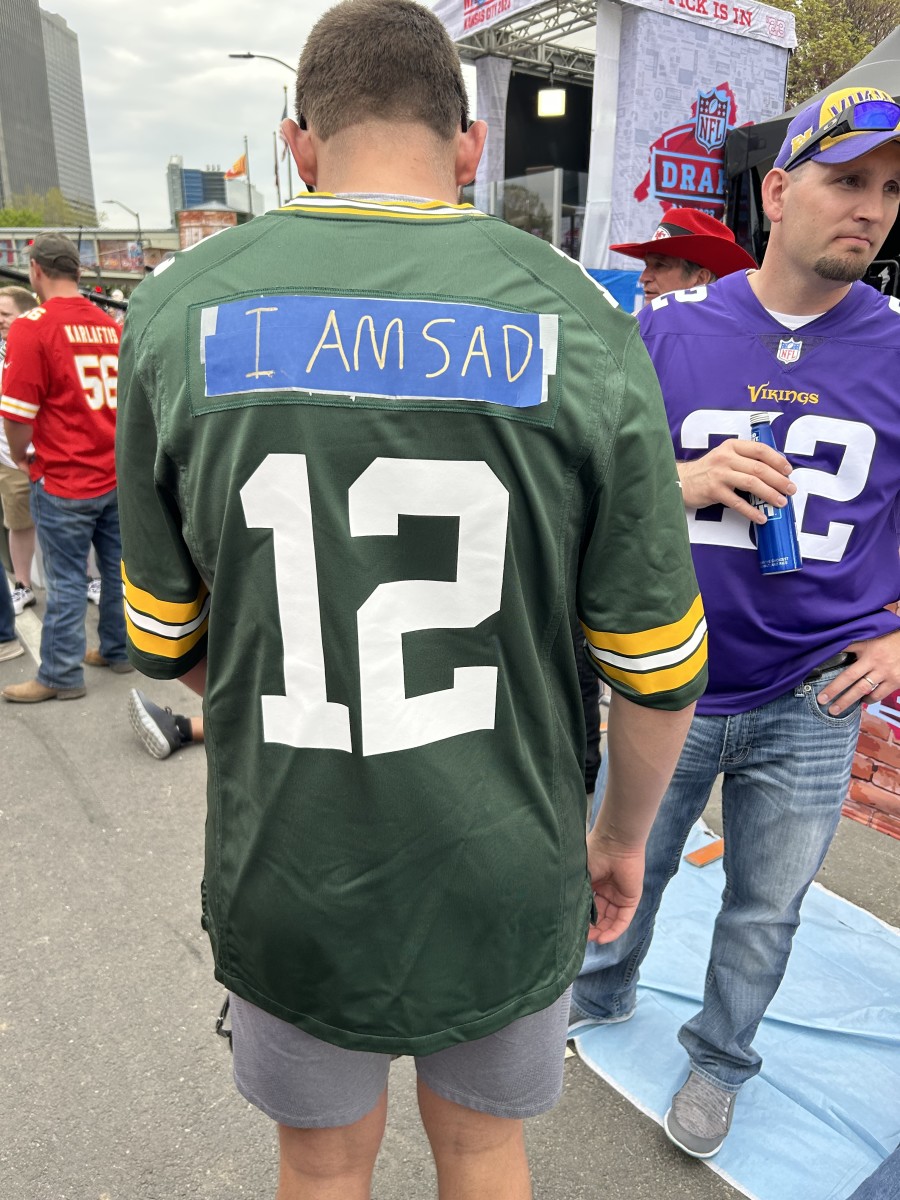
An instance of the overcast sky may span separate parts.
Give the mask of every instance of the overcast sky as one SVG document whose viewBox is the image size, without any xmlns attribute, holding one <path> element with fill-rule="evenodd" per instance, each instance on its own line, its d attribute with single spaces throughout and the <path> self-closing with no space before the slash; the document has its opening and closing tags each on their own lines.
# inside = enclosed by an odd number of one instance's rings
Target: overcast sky
<svg viewBox="0 0 900 1200">
<path fill-rule="evenodd" d="M 298 0 L 272 5 L 249 4 L 246 0 L 112 0 L 41 0 L 42 7 L 63 16 L 79 40 L 95 195 L 99 211 L 105 211 L 108 225 L 126 228 L 132 219 L 120 208 L 103 202 L 112 197 L 139 213 L 143 229 L 170 225 L 165 170 L 171 154 L 182 154 L 185 167 L 231 166 L 243 151 L 244 134 L 249 138 L 251 181 L 262 191 L 267 207 L 275 205 L 273 134 L 283 113 L 285 83 L 289 89 L 289 113 L 293 115 L 293 76 L 276 62 L 228 59 L 229 51 L 268 54 L 295 64 L 310 28 L 334 0 Z"/>
</svg>

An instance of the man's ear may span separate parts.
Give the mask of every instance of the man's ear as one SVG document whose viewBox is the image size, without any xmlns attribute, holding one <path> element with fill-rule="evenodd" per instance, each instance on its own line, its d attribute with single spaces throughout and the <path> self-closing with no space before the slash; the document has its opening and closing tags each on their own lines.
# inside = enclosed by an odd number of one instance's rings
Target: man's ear
<svg viewBox="0 0 900 1200">
<path fill-rule="evenodd" d="M 456 153 L 455 174 L 457 186 L 465 186 L 471 183 L 475 178 L 478 165 L 482 155 L 487 134 L 487 126 L 485 122 L 479 120 L 471 123 L 466 131 L 459 134 Z"/>
<path fill-rule="evenodd" d="M 781 220 L 784 204 L 784 197 L 791 184 L 789 174 L 780 168 L 773 168 L 763 179 L 761 187 L 761 193 L 764 211 L 771 222 L 777 222 Z"/>
<path fill-rule="evenodd" d="M 693 286 L 706 286 L 715 281 L 717 277 L 709 268 L 701 267 L 698 272 L 696 284 Z"/>
<path fill-rule="evenodd" d="M 294 120 L 287 118 L 282 122 L 281 130 L 297 168 L 299 176 L 312 191 L 316 188 L 318 167 L 316 150 L 309 130 L 300 128 Z"/>
</svg>

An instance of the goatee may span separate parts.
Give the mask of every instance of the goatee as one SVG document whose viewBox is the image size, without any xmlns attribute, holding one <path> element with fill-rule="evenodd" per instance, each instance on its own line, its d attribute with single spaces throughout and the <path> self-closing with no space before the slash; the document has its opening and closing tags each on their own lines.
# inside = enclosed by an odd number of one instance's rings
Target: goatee
<svg viewBox="0 0 900 1200">
<path fill-rule="evenodd" d="M 851 283 L 861 279 L 865 274 L 869 265 L 868 261 L 852 260 L 829 256 L 824 256 L 815 262 L 814 269 L 819 276 L 827 280 L 844 283 Z"/>
</svg>

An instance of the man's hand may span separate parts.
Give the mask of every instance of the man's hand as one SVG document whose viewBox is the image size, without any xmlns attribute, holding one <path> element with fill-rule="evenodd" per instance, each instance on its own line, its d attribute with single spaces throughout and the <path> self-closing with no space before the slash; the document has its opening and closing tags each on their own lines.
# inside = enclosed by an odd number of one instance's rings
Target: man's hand
<svg viewBox="0 0 900 1200">
<path fill-rule="evenodd" d="M 787 478 L 793 468 L 783 455 L 762 443 L 730 437 L 701 458 L 677 464 L 685 505 L 691 508 L 701 508 L 717 503 L 729 506 L 755 524 L 765 524 L 765 516 L 736 493 L 739 491 L 750 492 L 774 507 L 784 507 L 787 497 L 797 491 L 796 486 Z"/>
<path fill-rule="evenodd" d="M 818 695 L 818 703 L 832 715 L 837 716 L 861 699 L 866 702 L 878 701 L 900 688 L 900 629 L 882 636 L 848 645 L 846 651 L 854 653 L 857 658 Z"/>
<path fill-rule="evenodd" d="M 601 945 L 613 941 L 625 931 L 633 918 L 642 893 L 644 869 L 644 849 L 632 851 L 612 847 L 598 839 L 594 841 L 589 834 L 588 843 L 588 868 L 598 919 L 590 926 L 588 939 Z"/>
</svg>

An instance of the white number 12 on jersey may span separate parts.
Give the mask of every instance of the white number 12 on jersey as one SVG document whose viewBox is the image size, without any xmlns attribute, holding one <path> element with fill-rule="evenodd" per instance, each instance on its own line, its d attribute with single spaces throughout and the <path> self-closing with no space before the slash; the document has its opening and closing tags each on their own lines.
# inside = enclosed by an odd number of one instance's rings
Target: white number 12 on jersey
<svg viewBox="0 0 900 1200">
<path fill-rule="evenodd" d="M 357 612 L 363 755 L 371 755 L 408 749 L 472 731 L 494 728 L 498 671 L 494 665 L 455 668 L 453 687 L 409 698 L 405 694 L 402 634 L 429 628 L 473 628 L 499 610 L 504 569 L 509 496 L 506 490 L 485 462 L 376 458 L 349 489 L 350 536 L 397 535 L 399 514 L 459 518 L 457 577 L 454 582 L 418 579 L 380 584 Z M 352 751 L 348 706 L 328 701 L 313 531 L 313 513 L 305 454 L 271 454 L 263 462 L 240 491 L 247 527 L 272 529 L 278 605 L 284 655 L 285 695 L 262 695 L 264 740 L 298 747 Z"/>
</svg>

